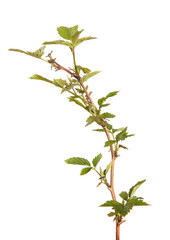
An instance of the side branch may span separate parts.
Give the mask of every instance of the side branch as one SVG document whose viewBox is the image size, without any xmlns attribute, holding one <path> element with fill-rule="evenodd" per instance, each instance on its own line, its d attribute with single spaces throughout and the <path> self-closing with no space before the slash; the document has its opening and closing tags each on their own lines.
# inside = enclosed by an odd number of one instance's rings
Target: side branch
<svg viewBox="0 0 170 240">
<path fill-rule="evenodd" d="M 52 52 L 48 54 L 48 57 L 51 58 L 47 61 L 54 67 L 56 71 L 61 70 L 62 70 L 68 73 L 72 76 L 75 77 L 80 84 L 83 89 L 90 104 L 92 104 L 95 108 L 97 112 L 98 110 L 84 85 L 82 81 L 81 82 L 81 77 L 76 74 L 68 69 L 67 69 L 56 62 L 55 59 L 53 59 L 51 55 L 52 53 Z M 114 150 L 112 145 L 110 146 L 111 158 L 111 167 L 110 182 L 110 186 L 109 184 L 108 188 L 111 193 L 113 200 L 116 200 L 116 198 L 114 190 L 114 169 L 116 157 Z M 110 135 L 107 128 L 105 124 L 102 125 L 102 126 L 106 134 L 108 141 L 110 141 L 111 140 Z"/>
<path fill-rule="evenodd" d="M 55 59 L 53 59 L 51 55 L 52 53 L 52 52 L 48 54 L 48 57 L 51 59 L 47 61 L 52 64 L 54 67 L 56 71 L 61 70 L 63 70 L 68 73 L 72 76 L 74 76 L 78 81 L 82 87 L 84 91 L 86 94 L 87 98 L 88 98 L 90 103 L 94 105 L 96 109 L 97 111 L 97 109 L 87 90 L 81 80 L 81 77 L 72 72 L 68 69 L 67 69 L 56 62 Z"/>
<path fill-rule="evenodd" d="M 110 182 L 110 187 L 109 189 L 111 193 L 113 200 L 116 200 L 116 198 L 114 190 L 114 172 L 115 162 L 116 158 L 114 150 L 112 144 L 110 147 L 111 156 L 112 160 L 111 165 Z M 108 131 L 105 125 L 103 126 L 102 126 L 106 134 L 108 141 L 112 140 L 111 139 Z"/>
</svg>

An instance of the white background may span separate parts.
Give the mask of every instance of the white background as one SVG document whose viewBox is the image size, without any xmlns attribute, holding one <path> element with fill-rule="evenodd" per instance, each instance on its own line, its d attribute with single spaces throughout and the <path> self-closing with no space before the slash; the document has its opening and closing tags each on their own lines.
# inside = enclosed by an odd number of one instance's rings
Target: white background
<svg viewBox="0 0 170 240">
<path fill-rule="evenodd" d="M 112 123 L 115 127 L 128 126 L 130 133 L 135 133 L 135 137 L 127 140 L 125 145 L 130 149 L 121 151 L 121 157 L 116 160 L 115 177 L 115 188 L 117 195 L 123 190 L 127 190 L 139 180 L 148 179 L 136 194 L 145 198 L 152 206 L 135 208 L 127 217 L 127 222 L 121 226 L 121 239 L 141 240 L 146 239 L 169 239 L 169 233 L 169 169 L 169 128 L 170 118 L 169 114 L 170 48 L 170 5 L 168 0 L 158 0 L 84 1 L 8 1 L 1 3 L 1 41 L 0 126 L 0 240 L 16 240 L 97 239 L 114 239 L 114 226 L 111 219 L 106 216 L 110 209 L 97 207 L 111 198 L 109 193 L 104 187 L 96 188 L 98 182 L 96 173 L 90 173 L 86 176 L 78 176 L 82 167 L 66 165 L 64 160 L 70 157 L 77 156 L 86 158 L 90 160 L 101 152 L 104 156 L 101 163 L 104 167 L 110 160 L 110 155 L 104 147 L 105 136 L 101 133 L 91 132 L 92 127 L 84 128 L 88 114 L 73 103 L 69 103 L 65 94 L 60 95 L 60 90 L 47 83 L 27 78 L 35 73 L 48 77 L 65 77 L 64 73 L 52 73 L 48 64 L 22 54 L 12 52 L 8 52 L 8 48 L 17 48 L 33 51 L 39 48 L 42 42 L 59 39 L 56 29 L 59 26 L 72 26 L 78 24 L 80 29 L 85 29 L 84 36 L 97 36 L 97 40 L 88 41 L 77 48 L 77 64 L 102 72 L 89 81 L 89 87 L 93 92 L 94 101 L 112 91 L 120 90 L 119 95 L 112 99 L 112 105 L 107 109 L 117 116 Z M 73 67 L 71 55 L 67 47 L 50 45 L 47 49 L 46 54 L 55 48 L 55 56 L 58 62 L 66 67 Z"/>
</svg>

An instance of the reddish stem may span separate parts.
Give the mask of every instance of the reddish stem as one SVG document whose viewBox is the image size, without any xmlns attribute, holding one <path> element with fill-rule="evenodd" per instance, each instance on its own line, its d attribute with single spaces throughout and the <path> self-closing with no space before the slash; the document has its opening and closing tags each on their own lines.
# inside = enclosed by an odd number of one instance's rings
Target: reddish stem
<svg viewBox="0 0 170 240">
<path fill-rule="evenodd" d="M 118 220 L 116 220 L 116 240 L 120 240 L 120 224 Z"/>
</svg>

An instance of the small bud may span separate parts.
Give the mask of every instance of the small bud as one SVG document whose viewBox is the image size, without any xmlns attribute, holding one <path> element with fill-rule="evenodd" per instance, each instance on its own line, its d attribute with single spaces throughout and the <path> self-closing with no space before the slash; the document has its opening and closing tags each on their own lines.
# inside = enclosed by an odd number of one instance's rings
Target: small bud
<svg viewBox="0 0 170 240">
<path fill-rule="evenodd" d="M 99 182 L 97 186 L 95 187 L 99 187 L 102 183 L 103 182 Z"/>
</svg>

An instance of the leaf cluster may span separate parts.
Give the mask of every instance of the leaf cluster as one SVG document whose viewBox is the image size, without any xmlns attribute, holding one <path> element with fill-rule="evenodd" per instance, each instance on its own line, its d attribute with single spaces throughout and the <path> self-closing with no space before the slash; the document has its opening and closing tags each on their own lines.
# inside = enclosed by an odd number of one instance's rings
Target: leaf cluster
<svg viewBox="0 0 170 240">
<path fill-rule="evenodd" d="M 85 30 L 83 29 L 79 31 L 78 29 L 78 25 L 74 25 L 76 26 L 70 27 L 61 26 L 57 28 L 58 34 L 65 40 L 61 40 L 47 41 L 42 44 L 46 45 L 53 44 L 58 44 L 68 46 L 72 52 L 79 44 L 80 44 L 85 41 L 93 39 L 97 39 L 96 38 L 91 36 L 80 38 L 80 34 Z M 67 40 L 69 41 L 66 41 Z"/>
<path fill-rule="evenodd" d="M 89 68 L 78 65 L 76 67 L 76 64 L 74 69 L 69 68 L 73 71 L 72 72 L 71 76 L 66 79 L 54 79 L 52 80 L 42 76 L 39 74 L 35 74 L 29 78 L 31 79 L 35 79 L 44 81 L 52 84 L 56 86 L 57 87 L 61 88 L 61 93 L 67 92 L 71 94 L 68 98 L 70 102 L 73 102 L 86 110 L 90 113 L 95 111 L 95 107 L 90 104 L 85 93 L 85 92 L 80 85 L 75 77 L 76 74 L 78 77 L 81 71 L 83 74 L 81 80 L 83 84 L 90 78 L 94 76 L 100 72 L 101 71 L 96 71 L 92 72 Z M 38 58 L 46 62 L 51 64 L 51 67 L 54 67 L 54 63 L 55 59 L 54 58 L 52 62 L 44 59 L 42 57 L 44 54 L 44 50 L 46 47 L 46 45 L 55 44 L 65 45 L 69 47 L 71 49 L 73 56 L 74 54 L 74 50 L 77 46 L 85 41 L 93 39 L 95 39 L 95 37 L 87 36 L 89 37 L 80 37 L 81 33 L 84 31 L 83 29 L 79 31 L 78 29 L 78 25 L 76 25 L 72 27 L 67 27 L 61 26 L 57 28 L 58 33 L 63 39 L 48 42 L 44 42 L 42 47 L 37 50 L 33 52 L 29 51 L 25 51 L 18 49 L 11 48 L 10 51 L 20 52 L 33 57 Z M 88 89 L 88 86 L 86 86 L 86 89 Z M 48 54 L 48 58 L 49 56 L 51 54 Z"/>
<path fill-rule="evenodd" d="M 144 180 L 137 182 L 135 185 L 130 188 L 129 192 L 123 191 L 118 195 L 122 198 L 122 202 L 114 201 L 115 200 L 106 201 L 103 205 L 102 203 L 101 207 L 112 207 L 112 210 L 114 210 L 114 212 L 111 212 L 107 215 L 110 217 L 114 216 L 114 220 L 119 220 L 117 221 L 122 222 L 123 218 L 131 211 L 134 206 L 145 206 L 150 205 L 145 202 L 144 202 L 142 197 L 138 197 L 134 196 L 135 191 L 147 180 Z"/>
<path fill-rule="evenodd" d="M 109 98 L 116 95 L 118 92 L 117 90 L 116 92 L 112 92 L 107 95 L 107 96 L 102 98 L 98 100 L 99 108 L 99 110 L 95 111 L 95 113 L 91 116 L 88 117 L 86 121 L 87 122 L 86 126 L 87 126 L 95 122 L 99 125 L 101 126 L 106 125 L 106 126 L 110 131 L 112 128 L 112 124 L 111 126 L 108 122 L 108 119 L 116 117 L 115 116 L 115 115 L 111 113 L 107 112 L 101 113 L 101 108 L 109 105 L 111 104 L 105 104 L 104 106 L 103 102 L 107 100 Z M 96 129 L 93 131 L 104 132 L 104 130 L 102 129 Z"/>
<path fill-rule="evenodd" d="M 89 104 L 86 98 L 85 92 L 84 91 L 78 83 L 76 79 L 73 77 L 67 77 L 67 79 L 55 79 L 51 80 L 44 77 L 38 74 L 35 74 L 29 78 L 32 79 L 41 80 L 52 84 L 61 89 L 61 94 L 65 92 L 71 94 L 68 98 L 70 102 L 73 102 L 83 108 L 90 113 L 91 113 L 93 107 L 94 110 L 94 107 Z"/>
<path fill-rule="evenodd" d="M 77 165 L 89 166 L 87 167 L 82 169 L 80 175 L 82 175 L 86 174 L 91 170 L 97 166 L 102 157 L 102 154 L 97 155 L 92 161 L 92 164 L 86 159 L 85 158 L 75 157 L 70 158 L 64 161 L 68 164 Z"/>
<path fill-rule="evenodd" d="M 110 169 L 111 165 L 111 163 L 110 163 L 107 165 L 105 170 L 102 170 L 101 166 L 99 171 L 95 168 L 97 167 L 99 163 L 102 158 L 102 154 L 101 153 L 94 157 L 91 163 L 87 159 L 83 158 L 77 157 L 70 158 L 64 161 L 68 164 L 76 165 L 80 165 L 87 166 L 81 170 L 80 175 L 84 175 L 88 173 L 92 170 L 93 170 L 99 175 L 99 179 L 100 181 L 98 185 L 96 186 L 98 186 L 102 183 L 106 184 L 108 187 L 108 183 L 106 177 L 106 176 Z"/>
<path fill-rule="evenodd" d="M 101 112 L 102 108 L 110 105 L 110 103 L 105 103 L 108 99 L 114 96 L 116 96 L 119 91 L 113 91 L 115 92 L 111 92 L 104 97 L 98 99 L 99 110 L 97 111 L 95 117 L 94 115 L 87 118 L 86 123 L 87 121 L 86 127 L 94 122 L 101 126 L 105 125 L 107 127 L 108 131 L 112 136 L 113 139 L 105 142 L 105 147 L 109 147 L 113 145 L 114 145 L 114 150 L 117 155 L 119 148 L 128 149 L 127 147 L 121 144 L 120 145 L 120 141 L 123 141 L 129 137 L 134 136 L 134 134 L 129 134 L 127 130 L 127 127 L 124 127 L 116 129 L 108 122 L 110 118 L 112 118 L 116 117 L 114 114 L 106 112 L 102 113 Z M 99 129 L 94 129 L 93 131 L 101 132 L 105 132 L 103 128 Z"/>
<path fill-rule="evenodd" d="M 98 98 L 98 102 L 99 108 L 105 107 L 111 105 L 108 103 L 104 104 L 108 98 L 112 97 L 116 95 L 118 95 L 116 94 L 120 91 L 113 91 L 115 92 L 111 92 L 104 97 L 103 97 L 99 99 Z"/>
<path fill-rule="evenodd" d="M 120 141 L 123 141 L 132 136 L 134 136 L 134 134 L 129 134 L 127 130 L 127 127 L 122 127 L 124 128 L 114 129 L 112 128 L 110 132 L 112 134 L 113 140 L 106 141 L 104 146 L 107 147 L 112 146 L 114 143 L 115 149 L 115 153 L 118 153 L 118 151 L 120 148 L 127 149 L 128 149 L 127 147 L 121 144 L 120 145 Z"/>
<path fill-rule="evenodd" d="M 23 53 L 30 56 L 37 58 L 42 59 L 43 54 L 44 56 L 44 51 L 46 47 L 47 46 L 43 46 L 41 47 L 37 50 L 33 52 L 29 51 L 22 51 L 24 50 L 10 48 L 9 51 L 13 51 Z"/>
</svg>

